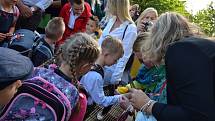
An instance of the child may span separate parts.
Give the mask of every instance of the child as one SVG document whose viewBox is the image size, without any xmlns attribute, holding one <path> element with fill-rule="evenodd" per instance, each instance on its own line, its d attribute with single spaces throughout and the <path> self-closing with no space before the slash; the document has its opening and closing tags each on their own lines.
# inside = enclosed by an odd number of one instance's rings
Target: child
<svg viewBox="0 0 215 121">
<path fill-rule="evenodd" d="M 0 47 L 6 47 L 8 46 L 8 42 L 11 38 L 15 30 L 15 28 L 16 22 L 19 16 L 19 11 L 17 7 L 15 5 L 17 1 L 18 0 L 1 0 L 0 3 Z"/>
<path fill-rule="evenodd" d="M 74 85 L 79 89 L 79 83 L 77 79 L 81 76 L 89 71 L 94 63 L 98 57 L 100 53 L 100 50 L 98 45 L 96 41 L 88 35 L 83 33 L 77 33 L 79 34 L 75 34 L 69 38 L 67 40 L 60 49 L 59 52 L 61 57 L 61 63 L 59 67 L 51 68 L 47 69 L 43 68 L 36 68 L 34 76 L 40 76 L 45 79 L 50 81 L 52 83 L 63 92 L 64 92 L 66 96 L 70 99 L 71 103 L 72 106 L 76 105 L 76 109 L 73 112 L 70 121 L 82 121 L 84 117 L 86 111 L 87 103 L 86 96 L 80 91 L 79 95 L 79 99 L 77 98 L 75 97 L 73 93 L 74 90 L 71 91 L 66 88 L 63 83 L 70 83 Z M 74 101 L 78 99 L 78 103 L 76 104 Z M 58 79 L 60 78 L 61 80 Z"/>
<path fill-rule="evenodd" d="M 0 116 L 4 106 L 9 102 L 22 84 L 22 82 L 21 81 L 26 79 L 30 75 L 33 70 L 33 65 L 29 58 L 23 56 L 16 51 L 11 49 L 5 48 L 0 47 L 0 71 L 0 98 L 1 96 L 0 105 Z"/>
<path fill-rule="evenodd" d="M 105 96 L 103 88 L 104 87 L 104 83 L 103 76 L 105 75 L 102 75 L 96 71 L 92 70 L 82 77 L 81 81 L 80 81 L 83 86 L 89 95 L 88 100 L 88 106 L 93 105 L 94 102 L 99 105 L 106 107 L 120 102 L 121 95 L 107 96 Z M 123 53 L 123 49 L 122 44 L 119 40 L 110 36 L 107 36 L 103 42 L 101 46 L 102 50 L 102 52 L 96 62 L 96 66 L 95 68 L 99 69 L 104 73 L 103 67 L 106 66 L 110 66 L 116 63 L 118 59 L 122 57 Z M 93 110 L 92 109 L 88 109 L 88 113 L 91 113 L 89 112 Z"/>
<path fill-rule="evenodd" d="M 97 39 L 95 40 L 99 39 L 102 33 L 102 31 L 99 26 L 99 20 L 97 16 L 91 16 L 88 22 L 87 21 L 86 29 L 86 33 L 90 35 L 95 39 Z"/>
<path fill-rule="evenodd" d="M 165 84 L 164 82 L 166 81 L 165 74 L 165 66 L 162 64 L 158 66 L 153 63 L 150 61 L 145 59 L 143 55 L 141 54 L 145 52 L 144 47 L 144 43 L 145 45 L 146 41 L 150 41 L 149 36 L 150 36 L 149 33 L 145 32 L 139 34 L 134 44 L 133 49 L 135 55 L 142 64 L 136 77 L 135 79 L 134 77 L 134 81 L 127 85 L 127 87 L 132 88 L 140 89 L 145 90 L 146 93 L 150 94 L 150 95 L 152 98 L 153 99 L 160 102 L 166 102 L 166 94 L 164 94 L 161 96 L 159 95 L 162 95 L 158 93 L 166 93 L 165 88 Z M 163 84 L 164 86 L 162 89 Z"/>
<path fill-rule="evenodd" d="M 62 18 L 60 17 L 56 17 L 52 19 L 48 22 L 48 23 L 45 29 L 45 36 L 42 38 L 38 40 L 43 46 L 44 48 L 43 50 L 41 45 L 41 49 L 35 49 L 35 53 L 34 51 L 32 58 L 32 61 L 35 67 L 39 66 L 43 63 L 52 58 L 52 57 L 54 53 L 54 47 L 56 42 L 61 39 L 65 30 L 65 25 Z M 44 51 L 44 49 L 46 50 L 48 51 Z M 49 55 L 51 56 L 46 56 Z"/>
</svg>

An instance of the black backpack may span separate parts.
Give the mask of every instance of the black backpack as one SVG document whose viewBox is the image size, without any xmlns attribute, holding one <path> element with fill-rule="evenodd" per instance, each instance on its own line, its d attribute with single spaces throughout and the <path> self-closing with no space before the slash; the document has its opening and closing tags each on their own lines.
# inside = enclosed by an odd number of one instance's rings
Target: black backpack
<svg viewBox="0 0 215 121">
<path fill-rule="evenodd" d="M 53 54 L 54 54 L 52 49 L 45 41 L 43 37 L 41 37 L 39 33 L 30 31 L 31 30 L 24 29 L 20 29 L 15 32 L 16 35 L 22 35 L 22 37 L 18 39 L 19 38 L 16 38 L 12 39 L 9 45 L 9 48 L 13 49 L 20 52 L 23 55 L 29 57 L 32 61 L 35 67 L 39 66 L 43 63 L 52 58 Z"/>
<path fill-rule="evenodd" d="M 102 67 L 100 65 L 96 64 L 95 64 L 90 71 L 94 71 L 98 73 L 102 76 L 103 79 L 104 77 L 104 71 Z"/>
</svg>

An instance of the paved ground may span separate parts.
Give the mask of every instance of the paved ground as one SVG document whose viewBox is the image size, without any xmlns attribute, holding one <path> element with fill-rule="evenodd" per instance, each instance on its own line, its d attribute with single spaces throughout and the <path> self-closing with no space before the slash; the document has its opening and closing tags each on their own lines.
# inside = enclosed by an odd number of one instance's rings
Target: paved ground
<svg viewBox="0 0 215 121">
<path fill-rule="evenodd" d="M 106 114 L 103 121 L 117 121 L 117 119 L 123 112 L 123 111 L 120 107 L 119 105 L 114 105 L 107 115 Z M 89 116 L 85 121 L 98 121 L 96 118 L 97 113 L 101 110 L 102 110 L 102 108 L 98 106 L 96 106 L 96 109 L 90 114 L 90 118 Z M 133 118 L 129 116 L 126 121 L 134 121 L 131 119 Z"/>
</svg>

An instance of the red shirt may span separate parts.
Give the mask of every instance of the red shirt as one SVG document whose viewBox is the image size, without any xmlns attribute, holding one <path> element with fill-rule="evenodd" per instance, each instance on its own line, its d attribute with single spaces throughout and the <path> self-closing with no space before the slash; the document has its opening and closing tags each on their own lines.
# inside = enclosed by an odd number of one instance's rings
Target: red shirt
<svg viewBox="0 0 215 121">
<path fill-rule="evenodd" d="M 63 37 L 60 41 L 57 42 L 57 45 L 63 44 L 68 37 L 75 33 L 81 32 L 85 32 L 86 30 L 86 25 L 90 17 L 91 16 L 92 16 L 91 12 L 91 8 L 89 4 L 85 2 L 84 5 L 85 8 L 83 12 L 75 21 L 74 28 L 72 29 L 68 27 L 68 25 L 70 17 L 71 7 L 70 3 L 65 4 L 61 10 L 60 15 L 58 15 L 64 19 L 64 22 L 66 27 Z"/>
</svg>

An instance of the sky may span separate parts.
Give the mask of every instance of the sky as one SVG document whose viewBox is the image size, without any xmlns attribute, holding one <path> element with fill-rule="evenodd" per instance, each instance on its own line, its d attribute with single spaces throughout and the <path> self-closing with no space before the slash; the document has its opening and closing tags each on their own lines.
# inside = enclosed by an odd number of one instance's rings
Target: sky
<svg viewBox="0 0 215 121">
<path fill-rule="evenodd" d="M 186 5 L 186 9 L 193 14 L 196 14 L 198 11 L 203 9 L 207 7 L 208 4 L 212 1 L 215 3 L 215 0 L 191 0 L 187 0 Z"/>
</svg>

